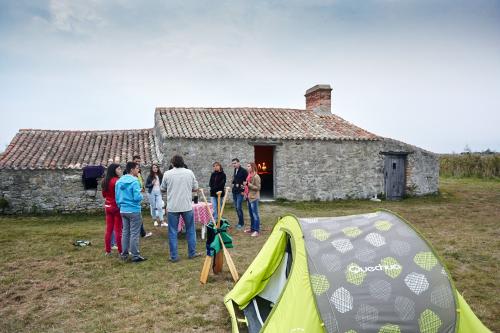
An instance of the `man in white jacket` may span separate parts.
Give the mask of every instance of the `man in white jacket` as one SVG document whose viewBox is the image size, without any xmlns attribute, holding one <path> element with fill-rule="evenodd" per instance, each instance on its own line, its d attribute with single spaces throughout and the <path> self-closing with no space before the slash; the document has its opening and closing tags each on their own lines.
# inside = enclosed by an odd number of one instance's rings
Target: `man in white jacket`
<svg viewBox="0 0 500 333">
<path fill-rule="evenodd" d="M 168 226 L 168 233 L 170 253 L 170 261 L 175 262 L 179 261 L 177 246 L 177 240 L 179 217 L 182 216 L 184 220 L 186 229 L 186 234 L 188 245 L 188 256 L 190 260 L 201 255 L 196 252 L 196 236 L 192 206 L 192 192 L 198 192 L 198 183 L 193 172 L 185 167 L 183 158 L 179 155 L 175 155 L 171 160 L 173 169 L 169 170 L 164 174 L 161 186 L 161 190 L 167 192 Z"/>
</svg>

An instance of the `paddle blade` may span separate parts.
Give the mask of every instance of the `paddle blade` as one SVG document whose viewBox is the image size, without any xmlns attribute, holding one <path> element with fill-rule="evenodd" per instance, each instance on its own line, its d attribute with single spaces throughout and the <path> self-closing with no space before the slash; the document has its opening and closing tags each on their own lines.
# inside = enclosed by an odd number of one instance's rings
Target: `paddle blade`
<svg viewBox="0 0 500 333">
<path fill-rule="evenodd" d="M 231 257 L 229 252 L 225 246 L 223 248 L 224 255 L 233 279 L 235 281 L 233 282 L 237 282 L 239 280 L 239 276 L 233 261 Z"/>
<path fill-rule="evenodd" d="M 222 253 L 224 251 L 220 251 L 215 255 L 213 271 L 216 275 L 222 271 L 223 263 L 223 259 L 224 257 Z"/>
<path fill-rule="evenodd" d="M 206 284 L 207 281 L 210 268 L 212 259 L 210 256 L 206 256 L 202 270 L 200 276 L 200 283 L 202 284 Z"/>
</svg>

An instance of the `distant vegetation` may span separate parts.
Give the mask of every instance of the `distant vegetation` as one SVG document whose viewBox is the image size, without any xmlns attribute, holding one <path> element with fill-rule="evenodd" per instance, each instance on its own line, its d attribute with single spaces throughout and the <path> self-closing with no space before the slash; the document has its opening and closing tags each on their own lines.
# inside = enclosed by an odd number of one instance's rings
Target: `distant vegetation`
<svg viewBox="0 0 500 333">
<path fill-rule="evenodd" d="M 466 147 L 465 152 L 458 154 L 445 154 L 440 156 L 440 175 L 447 177 L 466 177 L 489 178 L 500 178 L 500 153 L 497 153 L 488 149 L 488 150 L 481 152 L 472 152 Z"/>
</svg>

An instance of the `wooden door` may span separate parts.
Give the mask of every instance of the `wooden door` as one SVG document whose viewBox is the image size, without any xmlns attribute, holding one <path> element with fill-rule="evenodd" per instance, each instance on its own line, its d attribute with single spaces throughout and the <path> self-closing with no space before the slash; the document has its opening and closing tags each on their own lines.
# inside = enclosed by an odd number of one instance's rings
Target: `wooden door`
<svg viewBox="0 0 500 333">
<path fill-rule="evenodd" d="M 385 155 L 384 173 L 385 185 L 385 195 L 388 200 L 398 200 L 403 198 L 405 189 L 405 167 L 406 155 Z"/>
</svg>

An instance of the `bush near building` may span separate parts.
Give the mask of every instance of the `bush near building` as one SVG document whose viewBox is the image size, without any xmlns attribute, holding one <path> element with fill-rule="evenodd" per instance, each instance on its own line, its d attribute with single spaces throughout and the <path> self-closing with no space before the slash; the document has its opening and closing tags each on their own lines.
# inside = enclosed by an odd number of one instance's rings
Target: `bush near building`
<svg viewBox="0 0 500 333">
<path fill-rule="evenodd" d="M 500 178 L 500 153 L 474 153 L 466 152 L 468 153 L 457 154 L 441 155 L 440 160 L 440 176 L 449 177 L 465 177 L 488 178 Z"/>
</svg>

